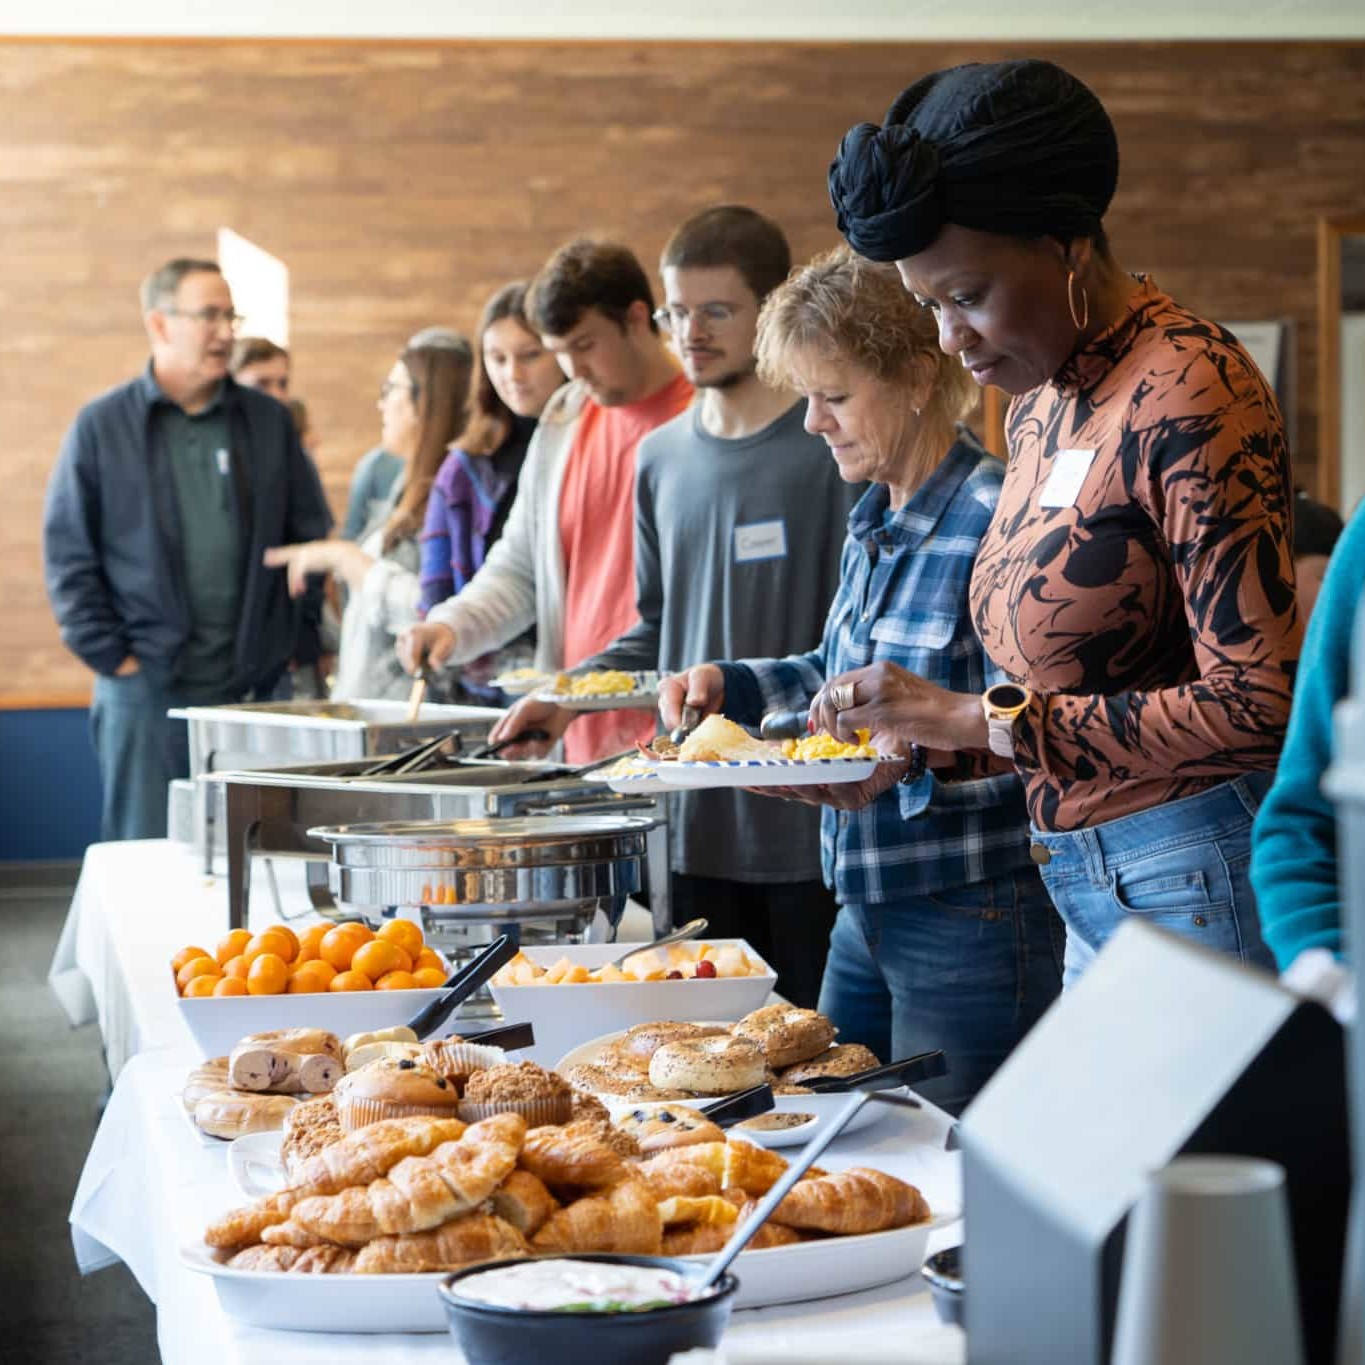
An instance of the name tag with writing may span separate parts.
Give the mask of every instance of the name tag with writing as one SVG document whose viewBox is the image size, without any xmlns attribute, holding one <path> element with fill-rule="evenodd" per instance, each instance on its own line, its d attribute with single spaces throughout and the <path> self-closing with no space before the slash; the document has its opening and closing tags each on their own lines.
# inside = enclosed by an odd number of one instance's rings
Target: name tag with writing
<svg viewBox="0 0 1365 1365">
<path fill-rule="evenodd" d="M 216 452 L 216 461 L 219 474 L 225 476 L 229 473 L 230 461 L 229 451 L 225 448 L 218 448 Z"/>
<path fill-rule="evenodd" d="M 1064 508 L 1074 506 L 1096 454 L 1094 449 L 1065 449 L 1057 452 L 1054 458 L 1052 471 L 1043 488 L 1039 503 L 1041 508 Z"/>
<path fill-rule="evenodd" d="M 734 530 L 734 550 L 735 562 L 740 563 L 785 558 L 787 553 L 784 521 L 780 519 L 737 525 Z"/>
</svg>

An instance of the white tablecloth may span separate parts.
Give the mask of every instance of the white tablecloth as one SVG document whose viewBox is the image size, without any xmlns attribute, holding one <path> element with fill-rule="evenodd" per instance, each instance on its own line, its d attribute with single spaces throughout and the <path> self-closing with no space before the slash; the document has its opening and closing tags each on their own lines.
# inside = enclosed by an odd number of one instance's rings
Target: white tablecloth
<svg viewBox="0 0 1365 1365">
<path fill-rule="evenodd" d="M 177 1249 L 198 1239 L 207 1220 L 241 1201 L 228 1173 L 223 1142 L 210 1145 L 191 1130 L 177 1098 L 186 1074 L 198 1059 L 192 1050 L 177 1048 L 143 1052 L 123 1068 L 89 1154 L 71 1213 L 74 1246 L 83 1271 L 122 1258 L 158 1308 L 158 1337 L 165 1365 L 321 1365 L 352 1359 L 372 1365 L 459 1360 L 450 1338 L 441 1334 L 357 1336 L 276 1332 L 243 1327 L 222 1314 L 211 1278 L 180 1266 Z M 898 1360 L 905 1365 L 959 1365 L 965 1358 L 962 1333 L 938 1324 L 925 1286 L 917 1275 L 896 1284 L 840 1298 L 737 1313 L 726 1339 L 748 1360 L 750 1350 L 790 1362 Z M 942 1148 L 949 1120 L 936 1109 L 918 1113 L 896 1109 L 869 1128 L 833 1144 L 824 1163 L 833 1166 L 866 1161 L 914 1181 L 936 1209 L 960 1208 L 959 1159 Z M 946 1228 L 935 1235 L 934 1246 L 957 1241 L 960 1229 Z"/>
</svg>

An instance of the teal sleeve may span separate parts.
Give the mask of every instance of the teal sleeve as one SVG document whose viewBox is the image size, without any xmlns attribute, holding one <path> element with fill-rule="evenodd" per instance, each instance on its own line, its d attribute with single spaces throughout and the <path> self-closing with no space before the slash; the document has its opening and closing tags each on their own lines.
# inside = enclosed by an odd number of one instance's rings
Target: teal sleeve
<svg viewBox="0 0 1365 1365">
<path fill-rule="evenodd" d="M 1346 528 L 1334 552 L 1305 636 L 1289 725 L 1275 780 L 1254 822 L 1251 874 L 1264 936 L 1282 970 L 1306 948 L 1323 947 L 1340 954 L 1342 945 L 1335 807 L 1321 790 L 1323 776 L 1331 761 L 1333 708 L 1348 692 L 1353 625 L 1365 575 L 1365 514 L 1358 513 Z"/>
</svg>

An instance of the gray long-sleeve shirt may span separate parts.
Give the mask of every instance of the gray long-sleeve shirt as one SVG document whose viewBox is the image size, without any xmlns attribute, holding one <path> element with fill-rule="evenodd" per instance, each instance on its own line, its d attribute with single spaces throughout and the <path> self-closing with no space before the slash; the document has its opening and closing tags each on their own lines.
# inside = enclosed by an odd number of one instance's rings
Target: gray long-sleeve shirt
<svg viewBox="0 0 1365 1365">
<path fill-rule="evenodd" d="M 734 440 L 713 437 L 702 426 L 697 404 L 642 440 L 637 459 L 635 551 L 639 623 L 581 667 L 676 670 L 705 661 L 781 656 L 815 647 L 837 587 L 848 513 L 864 487 L 844 484 L 823 440 L 803 431 L 804 404 L 798 403 L 754 436 Z M 672 862 L 675 872 L 757 883 L 819 880 L 819 810 L 733 790 L 677 793 L 671 796 Z"/>
</svg>

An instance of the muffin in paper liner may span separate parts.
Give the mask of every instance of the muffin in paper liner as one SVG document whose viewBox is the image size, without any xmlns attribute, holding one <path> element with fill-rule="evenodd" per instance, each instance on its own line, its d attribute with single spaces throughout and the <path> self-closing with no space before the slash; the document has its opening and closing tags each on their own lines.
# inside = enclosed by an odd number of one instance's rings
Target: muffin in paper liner
<svg viewBox="0 0 1365 1365">
<path fill-rule="evenodd" d="M 350 1096 L 337 1100 L 337 1109 L 342 1128 L 348 1133 L 383 1120 L 413 1117 L 450 1118 L 463 1116 L 453 1104 L 442 1105 L 404 1102 L 388 1099 L 357 1096 Z"/>
<path fill-rule="evenodd" d="M 419 1060 L 441 1075 L 454 1080 L 462 1080 L 475 1071 L 507 1064 L 508 1052 L 498 1047 L 454 1040 L 438 1040 L 422 1044 Z"/>
<path fill-rule="evenodd" d="M 572 1094 L 567 1093 L 531 1099 L 479 1102 L 461 1100 L 457 1116 L 466 1123 L 474 1123 L 501 1113 L 516 1113 L 524 1118 L 529 1128 L 550 1125 L 563 1125 L 571 1120 L 573 1111 Z"/>
</svg>

